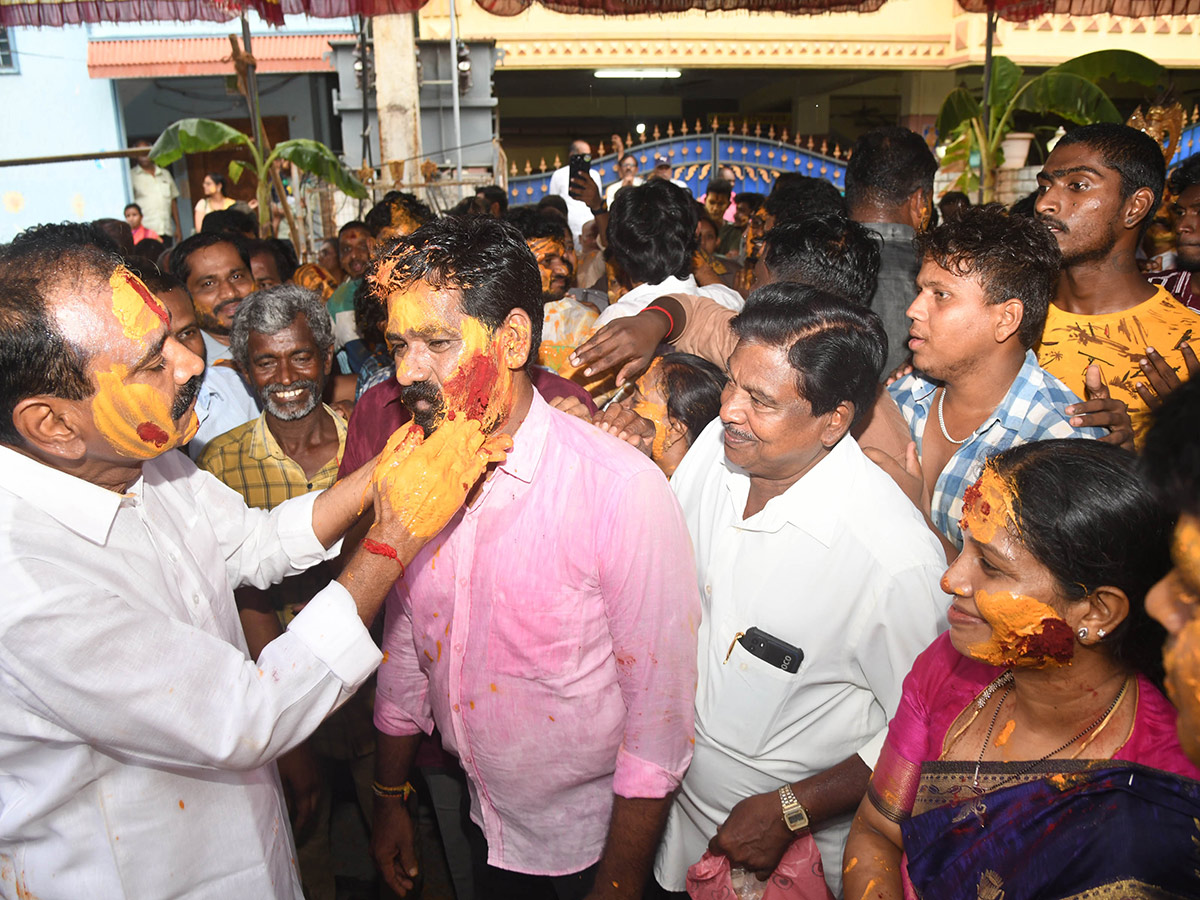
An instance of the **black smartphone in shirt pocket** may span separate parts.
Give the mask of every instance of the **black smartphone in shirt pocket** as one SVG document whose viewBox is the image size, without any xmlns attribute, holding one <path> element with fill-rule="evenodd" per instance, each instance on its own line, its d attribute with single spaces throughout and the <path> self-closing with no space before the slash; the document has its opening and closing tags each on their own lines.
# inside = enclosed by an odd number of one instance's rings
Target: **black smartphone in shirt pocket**
<svg viewBox="0 0 1200 900">
<path fill-rule="evenodd" d="M 803 649 L 791 645 L 770 634 L 752 626 L 737 640 L 748 652 L 772 666 L 792 674 L 797 673 L 804 658 Z"/>
</svg>

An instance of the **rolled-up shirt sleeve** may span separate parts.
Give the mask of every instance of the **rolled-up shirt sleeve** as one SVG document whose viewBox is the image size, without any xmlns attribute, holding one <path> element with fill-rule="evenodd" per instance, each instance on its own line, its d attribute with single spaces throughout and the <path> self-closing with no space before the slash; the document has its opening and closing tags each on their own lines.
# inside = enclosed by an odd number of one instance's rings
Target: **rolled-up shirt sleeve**
<svg viewBox="0 0 1200 900">
<path fill-rule="evenodd" d="M 412 618 L 406 607 L 402 586 L 396 585 L 388 596 L 383 640 L 384 660 L 379 670 L 374 711 L 375 726 L 383 733 L 398 736 L 432 732 L 434 723 L 428 694 L 429 684 L 427 676 L 421 671 L 414 647 Z"/>
<path fill-rule="evenodd" d="M 619 684 L 627 711 L 624 739 L 618 753 L 614 777 L 614 792 L 625 797 L 664 797 L 676 788 L 690 763 L 694 741 L 694 707 L 697 678 L 697 630 L 701 615 L 691 540 L 674 494 L 658 471 L 642 471 L 628 481 L 608 514 L 598 518 L 608 530 L 596 544 L 605 549 L 600 569 L 600 581 L 617 667 Z"/>
</svg>

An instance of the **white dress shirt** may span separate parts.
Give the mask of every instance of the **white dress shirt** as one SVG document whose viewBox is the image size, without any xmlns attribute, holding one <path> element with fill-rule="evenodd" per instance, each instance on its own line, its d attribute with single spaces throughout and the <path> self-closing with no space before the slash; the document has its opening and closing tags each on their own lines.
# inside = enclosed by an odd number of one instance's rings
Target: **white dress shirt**
<svg viewBox="0 0 1200 900">
<path fill-rule="evenodd" d="M 569 166 L 563 166 L 553 172 L 548 185 L 548 193 L 563 197 L 566 202 L 568 214 L 568 223 L 578 252 L 580 245 L 582 227 L 595 217 L 586 203 L 569 196 L 570 180 Z M 588 172 L 603 197 L 603 189 L 599 175 L 593 168 Z"/>
<path fill-rule="evenodd" d="M 912 662 L 944 628 L 948 597 L 938 587 L 946 563 L 940 545 L 908 498 L 848 437 L 782 495 L 772 498 L 761 511 L 743 520 L 750 478 L 724 458 L 722 423 L 717 419 L 698 437 L 672 479 L 693 539 L 702 607 L 699 647 L 694 758 L 671 810 L 656 864 L 656 878 L 668 890 L 683 890 L 687 867 L 698 861 L 721 823 L 739 800 L 813 776 L 856 754 L 873 767 Z M 804 651 L 799 672 L 791 675 L 752 655 L 736 639 L 752 625 Z M 847 814 L 814 830 L 830 889 L 840 894 L 842 852 L 852 816 Z"/>
<path fill-rule="evenodd" d="M 603 311 L 595 326 L 597 329 L 618 318 L 636 315 L 658 298 L 671 293 L 684 293 L 706 297 L 726 308 L 740 312 L 746 302 L 737 291 L 722 284 L 698 286 L 694 277 L 689 275 L 685 280 L 671 276 L 659 283 L 638 285 L 625 294 Z"/>
<path fill-rule="evenodd" d="M 272 760 L 301 741 L 369 676 L 381 658 L 345 589 L 335 583 L 323 590 L 255 662 L 249 659 L 232 594 L 238 584 L 263 587 L 337 553 L 323 548 L 312 531 L 313 493 L 267 511 L 246 508 L 242 498 L 175 450 L 149 462 L 126 494 L 118 495 L 0 446 L 0 575 L 6 588 L 0 620 L 0 896 L 47 899 L 301 898 L 286 807 Z"/>
</svg>

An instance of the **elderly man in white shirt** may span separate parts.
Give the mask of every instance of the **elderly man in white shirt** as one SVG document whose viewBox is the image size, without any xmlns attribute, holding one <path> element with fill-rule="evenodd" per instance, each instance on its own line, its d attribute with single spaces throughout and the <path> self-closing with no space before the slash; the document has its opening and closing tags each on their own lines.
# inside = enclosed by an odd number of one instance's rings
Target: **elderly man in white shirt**
<svg viewBox="0 0 1200 900">
<path fill-rule="evenodd" d="M 865 457 L 848 432 L 857 417 L 870 410 L 886 352 L 884 329 L 873 312 L 804 286 L 778 283 L 755 290 L 733 326 L 738 336 L 720 414 L 691 447 L 672 479 L 694 541 L 702 607 L 694 757 L 669 816 L 654 874 L 666 892 L 683 891 L 687 869 L 709 848 L 748 870 L 769 874 L 795 836 L 810 828 L 824 859 L 827 883 L 839 895 L 842 852 L 848 829 L 900 697 L 902 682 L 916 656 L 945 628 L 946 597 L 938 587 L 945 556 L 918 512 L 886 474 Z"/>
<path fill-rule="evenodd" d="M 0 557 L 5 596 L 0 618 L 0 896 L 53 898 L 301 898 L 287 811 L 273 760 L 302 740 L 370 675 L 382 657 L 366 630 L 402 568 L 455 511 L 488 461 L 503 454 L 474 424 L 424 440 L 413 434 L 381 458 L 323 493 L 304 495 L 269 512 L 249 509 L 239 497 L 176 451 L 197 428 L 193 406 L 203 361 L 170 333 L 167 308 L 113 256 L 74 241 L 67 230 L 46 225 L 0 249 Z M 319 593 L 257 660 L 249 659 L 232 593 L 239 584 L 264 587 L 333 555 L 364 504 L 374 504 L 376 523 L 340 577 Z"/>
<path fill-rule="evenodd" d="M 697 211 L 695 202 L 690 193 L 663 179 L 648 179 L 644 184 L 621 191 L 617 196 L 609 213 L 607 234 L 609 259 L 618 265 L 627 282 L 628 291 L 602 313 L 595 326 L 599 328 L 618 318 L 635 315 L 661 296 L 679 292 L 706 297 L 735 312 L 742 308 L 744 301 L 738 292 L 722 284 L 698 286 L 692 274 L 696 243 Z"/>
</svg>

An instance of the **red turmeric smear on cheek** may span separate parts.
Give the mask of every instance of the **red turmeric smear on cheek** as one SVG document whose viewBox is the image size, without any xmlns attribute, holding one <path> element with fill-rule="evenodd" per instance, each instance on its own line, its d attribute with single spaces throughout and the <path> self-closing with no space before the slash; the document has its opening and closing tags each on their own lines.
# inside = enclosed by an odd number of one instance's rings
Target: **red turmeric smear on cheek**
<svg viewBox="0 0 1200 900">
<path fill-rule="evenodd" d="M 155 424 L 150 422 L 144 422 L 137 426 L 136 431 L 139 438 L 144 442 L 160 448 L 164 446 L 170 438 L 162 428 Z"/>
<path fill-rule="evenodd" d="M 492 398 L 493 390 L 498 379 L 498 368 L 495 362 L 481 353 L 468 361 L 445 383 L 444 388 L 448 409 L 447 418 L 453 420 L 452 412 L 460 409 L 468 419 L 483 422 Z"/>
</svg>

